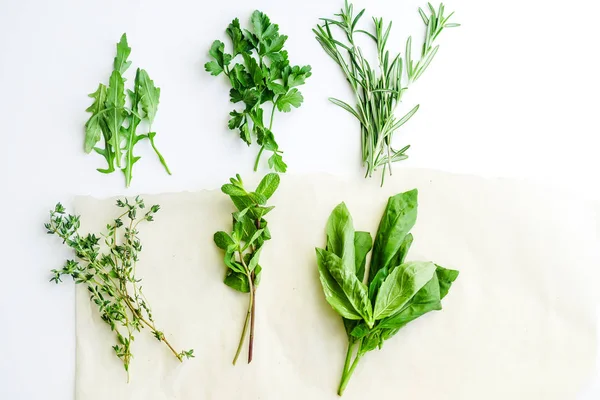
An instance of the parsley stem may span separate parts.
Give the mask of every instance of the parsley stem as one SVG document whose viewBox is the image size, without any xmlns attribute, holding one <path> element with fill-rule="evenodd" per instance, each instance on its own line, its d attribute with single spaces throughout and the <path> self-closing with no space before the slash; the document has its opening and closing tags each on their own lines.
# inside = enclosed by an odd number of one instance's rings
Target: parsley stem
<svg viewBox="0 0 600 400">
<path fill-rule="evenodd" d="M 265 148 L 263 144 L 260 149 L 255 161 L 254 167 L 254 171 L 256 172 L 258 168 L 259 161 L 263 152 Z"/>
</svg>

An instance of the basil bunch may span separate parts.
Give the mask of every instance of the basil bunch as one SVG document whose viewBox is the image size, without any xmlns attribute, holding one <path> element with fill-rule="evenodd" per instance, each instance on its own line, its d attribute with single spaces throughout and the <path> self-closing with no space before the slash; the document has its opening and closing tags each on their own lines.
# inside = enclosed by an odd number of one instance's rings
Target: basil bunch
<svg viewBox="0 0 600 400">
<path fill-rule="evenodd" d="M 445 297 L 452 283 L 458 276 L 458 271 L 443 268 L 431 262 L 404 262 L 414 237 L 409 232 L 416 222 L 417 212 L 417 189 L 390 197 L 380 223 L 374 244 L 369 232 L 354 231 L 352 218 L 345 204 L 341 203 L 332 212 L 327 223 L 327 249 L 316 249 L 320 278 L 327 302 L 342 316 L 348 338 L 348 350 L 338 394 L 342 394 L 360 359 L 368 352 L 382 346 L 384 341 L 392 337 L 405 325 L 428 312 L 441 309 L 441 299 Z M 367 254 L 373 249 L 369 271 L 365 271 Z"/>
<path fill-rule="evenodd" d="M 248 363 L 252 362 L 255 317 L 256 289 L 260 281 L 262 268 L 259 264 L 260 253 L 264 244 L 271 236 L 264 216 L 275 207 L 266 205 L 266 201 L 273 195 L 279 184 L 280 180 L 279 174 L 271 173 L 265 176 L 259 184 L 254 192 L 248 192 L 244 187 L 243 182 L 239 174 L 230 179 L 230 183 L 222 186 L 222 192 L 228 195 L 238 210 L 232 214 L 233 220 L 233 230 L 231 234 L 221 231 L 214 233 L 214 241 L 217 246 L 224 251 L 224 262 L 227 268 L 224 284 L 242 293 L 249 293 L 249 300 L 248 309 L 238 347 L 233 362 L 235 364 L 240 354 L 249 326 L 250 330 L 248 357 Z"/>
</svg>

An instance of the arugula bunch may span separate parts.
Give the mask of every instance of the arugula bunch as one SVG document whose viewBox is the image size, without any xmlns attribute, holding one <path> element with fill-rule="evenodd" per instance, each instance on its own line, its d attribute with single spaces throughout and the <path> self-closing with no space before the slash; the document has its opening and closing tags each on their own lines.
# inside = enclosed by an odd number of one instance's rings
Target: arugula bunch
<svg viewBox="0 0 600 400">
<path fill-rule="evenodd" d="M 279 185 L 280 177 L 274 173 L 269 173 L 263 178 L 254 192 L 249 192 L 245 189 L 240 175 L 230 179 L 230 183 L 222 186 L 222 192 L 228 195 L 237 209 L 232 215 L 233 219 L 233 230 L 231 234 L 221 231 L 214 233 L 214 241 L 217 246 L 224 251 L 224 262 L 227 268 L 224 283 L 235 290 L 244 293 L 249 293 L 249 300 L 248 309 L 236 353 L 232 363 L 235 364 L 239 356 L 249 327 L 250 327 L 248 358 L 248 363 L 252 362 L 255 318 L 256 296 L 256 290 L 260 282 L 262 268 L 259 263 L 259 259 L 264 243 L 272 237 L 264 216 L 275 207 L 266 205 L 267 200 L 273 195 Z"/>
<path fill-rule="evenodd" d="M 374 244 L 369 232 L 354 231 L 352 218 L 344 203 L 339 204 L 332 212 L 327 223 L 327 249 L 316 249 L 320 278 L 327 302 L 342 316 L 348 339 L 348 348 L 338 394 L 342 395 L 360 359 L 369 351 L 382 347 L 384 341 L 392 337 L 405 325 L 428 312 L 441 309 L 441 302 L 458 276 L 458 271 L 443 268 L 431 262 L 404 261 L 413 241 L 410 231 L 416 222 L 417 212 L 417 189 L 390 197 L 380 223 Z M 370 268 L 366 272 L 366 258 L 372 248 Z"/>
<path fill-rule="evenodd" d="M 392 55 L 386 48 L 392 24 L 385 25 L 382 18 L 373 18 L 374 32 L 357 29 L 357 25 L 364 13 L 364 9 L 354 16 L 353 5 L 346 0 L 344 7 L 336 16 L 340 19 L 320 18 L 324 23 L 313 30 L 317 40 L 325 51 L 341 68 L 355 95 L 356 107 L 338 99 L 329 97 L 330 101 L 352 114 L 361 124 L 362 161 L 367 170 L 366 177 L 371 177 L 374 171 L 382 167 L 381 185 L 383 185 L 386 169 L 391 173 L 391 164 L 408 158 L 406 152 L 410 144 L 399 150 L 392 149 L 392 139 L 395 132 L 417 112 L 419 105 L 415 106 L 401 118 L 396 118 L 395 111 L 409 85 L 419 79 L 438 52 L 439 46 L 433 44 L 444 28 L 456 27 L 461 25 L 448 22 L 453 13 L 444 16 L 445 9 L 442 3 L 437 10 L 428 2 L 429 16 L 419 7 L 419 13 L 426 27 L 425 38 L 418 61 L 412 58 L 412 37 L 407 38 L 405 55 Z M 372 66 L 364 55 L 363 50 L 356 43 L 356 38 L 359 34 L 371 39 L 375 42 L 377 53 L 377 67 Z M 337 27 L 342 31 L 342 38 L 337 39 L 331 30 Z"/>
<path fill-rule="evenodd" d="M 241 29 L 239 20 L 235 18 L 225 31 L 232 41 L 232 54 L 224 53 L 225 44 L 218 40 L 214 41 L 209 52 L 213 60 L 205 64 L 205 70 L 215 77 L 224 72 L 231 84 L 230 99 L 231 103 L 242 103 L 243 109 L 231 111 L 228 125 L 230 130 L 238 130 L 242 140 L 250 145 L 255 136 L 257 144 L 261 146 L 254 165 L 254 170 L 257 170 L 262 153 L 266 150 L 273 153 L 268 161 L 268 166 L 278 172 L 285 172 L 287 167 L 281 155 L 283 153 L 276 142 L 272 131 L 274 114 L 276 109 L 282 112 L 290 112 L 292 107 L 299 108 L 304 98 L 296 87 L 304 84 L 306 79 L 311 76 L 311 66 L 290 66 L 287 51 L 282 49 L 288 37 L 280 34 L 278 25 L 271 22 L 267 15 L 259 11 L 254 11 L 251 17 L 251 30 Z M 268 125 L 264 118 L 265 110 L 264 103 L 272 103 Z M 238 55 L 243 62 L 232 65 Z"/>
<path fill-rule="evenodd" d="M 133 165 L 141 158 L 133 153 L 134 146 L 143 139 L 149 140 L 161 163 L 169 175 L 172 175 L 165 160 L 157 148 L 154 139 L 157 133 L 151 130 L 157 111 L 160 95 L 160 88 L 156 87 L 154 83 L 144 69 L 137 69 L 132 90 L 127 89 L 127 97 L 125 93 L 125 80 L 124 75 L 132 62 L 127 60 L 132 50 L 128 45 L 125 33 L 117 44 L 117 53 L 113 63 L 113 69 L 108 86 L 100 83 L 96 91 L 88 96 L 94 99 L 93 103 L 86 111 L 92 114 L 85 125 L 85 132 L 84 149 L 87 154 L 93 151 L 103 156 L 107 163 L 107 167 L 97 169 L 100 173 L 108 174 L 115 171 L 115 167 L 121 169 L 125 176 L 126 186 L 130 187 Z M 148 132 L 143 134 L 136 133 L 142 121 L 148 125 Z M 104 139 L 104 148 L 95 147 L 102 138 Z"/>
<path fill-rule="evenodd" d="M 192 349 L 177 352 L 167 339 L 164 333 L 156 327 L 150 306 L 142 290 L 141 279 L 136 276 L 136 268 L 142 248 L 137 228 L 142 221 L 153 221 L 160 205 L 154 205 L 145 213 L 138 215 L 145 207 L 143 200 L 138 197 L 133 202 L 118 200 L 116 204 L 123 212 L 106 226 L 106 232 L 101 235 L 104 245 L 101 245 L 101 238 L 93 234 L 81 235 L 79 231 L 80 225 L 80 217 L 66 214 L 65 209 L 59 202 L 50 214 L 50 221 L 44 225 L 48 234 L 55 234 L 76 253 L 77 260 L 67 260 L 62 269 L 52 270 L 53 276 L 51 280 L 58 284 L 63 276 L 71 276 L 75 283 L 86 285 L 91 300 L 97 307 L 103 321 L 108 324 L 116 336 L 117 343 L 112 347 L 118 358 L 122 360 L 129 382 L 129 367 L 132 356 L 131 348 L 135 332 L 147 327 L 155 338 L 166 345 L 179 361 L 194 357 Z"/>
</svg>

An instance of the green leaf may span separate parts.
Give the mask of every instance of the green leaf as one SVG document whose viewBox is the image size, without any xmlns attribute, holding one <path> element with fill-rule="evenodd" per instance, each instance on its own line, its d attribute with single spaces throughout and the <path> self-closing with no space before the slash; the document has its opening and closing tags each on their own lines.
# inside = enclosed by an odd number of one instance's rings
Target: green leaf
<svg viewBox="0 0 600 400">
<path fill-rule="evenodd" d="M 86 123 L 85 125 L 86 133 L 85 131 L 84 149 L 86 153 L 90 153 L 94 147 L 100 140 L 102 136 L 102 132 L 101 125 L 102 117 L 100 113 L 105 110 L 105 106 L 107 94 L 107 87 L 100 83 L 97 89 L 94 93 L 88 95 L 95 100 L 92 105 L 85 110 L 93 114 Z"/>
<path fill-rule="evenodd" d="M 280 182 L 280 176 L 275 173 L 270 173 L 265 175 L 257 187 L 255 192 L 262 194 L 267 200 L 271 197 L 278 187 Z"/>
<path fill-rule="evenodd" d="M 110 133 L 110 144 L 114 151 L 117 164 L 120 168 L 121 142 L 121 128 L 126 117 L 126 114 L 123 108 L 125 104 L 124 81 L 120 73 L 115 70 L 111 75 L 107 92 L 106 109 L 106 123 Z"/>
<path fill-rule="evenodd" d="M 417 199 L 418 193 L 416 189 L 390 197 L 379 225 L 374 245 L 369 273 L 369 280 L 370 282 L 381 268 L 390 268 L 390 262 L 397 253 L 401 247 L 405 237 L 415 224 L 417 215 Z"/>
<path fill-rule="evenodd" d="M 355 264 L 357 278 L 362 281 L 364 277 L 366 262 L 366 258 L 368 254 L 372 247 L 372 238 L 369 232 L 356 231 L 354 235 L 354 242 Z"/>
<path fill-rule="evenodd" d="M 292 106 L 296 108 L 300 107 L 300 106 L 303 101 L 303 95 L 295 88 L 290 90 L 285 94 L 280 96 L 277 101 L 277 107 L 279 111 L 290 112 Z"/>
<path fill-rule="evenodd" d="M 222 231 L 219 231 L 215 233 L 213 238 L 215 243 L 219 248 L 223 250 L 227 250 L 230 246 L 235 244 L 235 243 L 231 237 L 227 233 Z"/>
<path fill-rule="evenodd" d="M 124 33 L 121 37 L 120 41 L 118 42 L 116 47 L 117 49 L 117 54 L 114 60 L 113 66 L 114 70 L 119 72 L 122 76 L 124 74 L 131 64 L 131 62 L 127 60 L 131 52 L 131 48 L 128 46 L 126 34 Z"/>
<path fill-rule="evenodd" d="M 249 271 L 253 271 L 257 266 L 259 261 L 261 250 L 262 252 L 262 247 L 261 247 L 253 253 L 249 263 L 248 266 Z M 263 232 L 259 231 L 257 232 L 261 232 L 262 233 Z"/>
<path fill-rule="evenodd" d="M 285 173 L 287 169 L 287 165 L 283 160 L 280 154 L 276 153 L 273 153 L 273 154 L 268 160 L 269 167 L 273 169 L 278 172 Z"/>
<path fill-rule="evenodd" d="M 250 290 L 250 288 L 247 276 L 243 273 L 230 270 L 229 269 L 224 280 L 224 283 L 235 290 L 244 293 L 248 293 Z"/>
<path fill-rule="evenodd" d="M 232 184 L 225 184 L 221 186 L 221 191 L 226 194 L 230 196 L 234 196 L 239 197 L 247 196 L 248 194 L 244 189 Z"/>
<path fill-rule="evenodd" d="M 363 283 L 359 281 L 354 272 L 347 269 L 343 266 L 341 258 L 331 252 L 323 250 L 322 255 L 325 265 L 331 275 L 342 289 L 348 300 L 355 310 L 365 321 L 369 326 L 373 325 L 372 305 L 368 297 L 367 287 Z"/>
<path fill-rule="evenodd" d="M 375 304 L 373 318 L 379 320 L 394 314 L 403 308 L 418 291 L 434 276 L 436 269 L 435 263 L 427 262 L 408 262 L 394 269 L 382 284 L 378 292 Z"/>
<path fill-rule="evenodd" d="M 449 269 L 444 268 L 436 264 L 436 274 L 439 282 L 440 290 L 440 298 L 443 299 L 447 294 L 452 284 L 458 277 L 460 271 Z"/>
<path fill-rule="evenodd" d="M 231 55 L 224 52 L 224 43 L 216 39 L 211 46 L 209 53 L 215 60 L 222 69 L 226 66 L 230 64 L 232 57 Z"/>
<path fill-rule="evenodd" d="M 355 233 L 352 218 L 344 202 L 334 208 L 328 219 L 326 227 L 327 245 L 327 250 L 342 259 L 342 267 L 350 273 L 355 275 L 357 271 L 355 255 Z"/>
<path fill-rule="evenodd" d="M 362 318 L 351 303 L 342 289 L 330 272 L 328 264 L 338 262 L 341 264 L 341 260 L 337 261 L 328 255 L 328 252 L 322 249 L 316 249 L 318 267 L 320 279 L 324 292 L 327 301 L 342 317 L 353 320 L 361 320 Z"/>
<path fill-rule="evenodd" d="M 254 33 L 258 40 L 262 42 L 267 39 L 270 39 L 277 35 L 278 27 L 277 25 L 271 23 L 267 15 L 257 10 L 253 12 L 251 18 L 251 22 L 254 29 Z"/>
<path fill-rule="evenodd" d="M 404 263 L 409 250 L 412 244 L 413 240 L 413 235 L 410 233 L 405 236 L 405 237 L 398 251 L 394 256 L 389 265 L 396 266 L 400 265 Z"/>
<path fill-rule="evenodd" d="M 360 349 L 359 350 L 359 354 L 364 354 L 375 349 L 376 349 L 380 342 L 380 333 L 379 331 L 375 331 L 366 336 L 361 343 Z"/>
<path fill-rule="evenodd" d="M 381 320 L 378 326 L 381 329 L 400 329 L 410 322 L 430 311 L 441 310 L 442 307 L 441 302 L 439 281 L 435 272 L 432 278 L 421 288 L 401 310 Z"/>
<path fill-rule="evenodd" d="M 223 68 L 221 66 L 220 67 L 216 61 L 211 61 L 204 64 L 205 70 L 214 76 L 218 76 L 219 74 L 223 72 Z"/>
<path fill-rule="evenodd" d="M 244 116 L 244 114 L 240 113 L 235 110 L 232 110 L 229 115 L 232 117 L 229 121 L 228 124 L 229 129 L 233 130 L 234 129 L 238 128 L 242 124 Z"/>
<path fill-rule="evenodd" d="M 160 94 L 160 88 L 155 87 L 154 83 L 144 69 L 139 69 L 139 86 L 136 88 L 139 92 L 141 106 L 149 123 L 151 126 L 155 118 L 159 102 Z"/>
<path fill-rule="evenodd" d="M 262 71 L 257 62 L 255 58 L 248 54 L 244 53 L 243 57 L 246 69 L 252 80 L 255 86 L 261 85 L 263 78 Z"/>
<path fill-rule="evenodd" d="M 226 30 L 227 35 L 231 38 L 234 51 L 233 52 L 234 57 L 239 54 L 246 53 L 250 51 L 252 47 L 250 43 L 243 38 L 243 35 L 238 18 L 235 18 Z"/>
</svg>

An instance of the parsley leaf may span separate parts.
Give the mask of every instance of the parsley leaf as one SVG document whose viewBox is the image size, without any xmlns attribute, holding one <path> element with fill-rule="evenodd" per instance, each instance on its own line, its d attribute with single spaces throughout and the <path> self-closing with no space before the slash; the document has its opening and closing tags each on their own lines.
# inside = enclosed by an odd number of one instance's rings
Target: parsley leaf
<svg viewBox="0 0 600 400">
<path fill-rule="evenodd" d="M 288 54 L 284 47 L 288 37 L 279 33 L 279 26 L 271 22 L 268 16 L 258 10 L 251 15 L 249 29 L 242 29 L 238 18 L 232 21 L 225 31 L 231 42 L 232 50 L 231 54 L 226 53 L 224 43 L 218 40 L 214 41 L 209 51 L 211 60 L 205 64 L 205 70 L 215 77 L 224 72 L 231 84 L 230 99 L 232 103 L 239 104 L 240 108 L 231 111 L 228 126 L 230 130 L 238 130 L 241 139 L 250 146 L 255 136 L 257 144 L 261 146 L 253 168 L 256 172 L 262 154 L 265 150 L 272 153 L 268 161 L 269 167 L 279 173 L 288 170 L 272 131 L 275 111 L 290 112 L 292 107 L 297 108 L 303 103 L 303 96 L 295 87 L 302 85 L 311 74 L 311 66 L 292 66 L 289 61 Z M 270 103 L 269 115 L 268 125 L 263 118 L 266 103 Z M 240 283 L 237 277 L 232 277 L 232 282 Z"/>
</svg>

